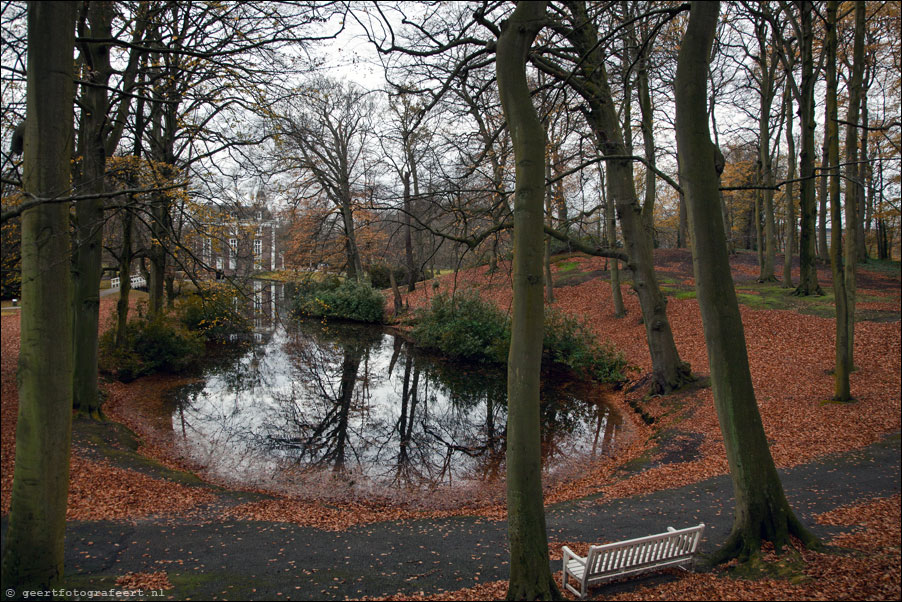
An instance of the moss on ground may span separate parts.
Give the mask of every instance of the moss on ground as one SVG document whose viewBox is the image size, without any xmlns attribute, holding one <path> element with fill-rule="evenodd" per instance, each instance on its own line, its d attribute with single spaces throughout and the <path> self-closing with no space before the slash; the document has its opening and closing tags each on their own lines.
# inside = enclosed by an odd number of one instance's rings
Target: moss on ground
<svg viewBox="0 0 902 602">
<path fill-rule="evenodd" d="M 193 473 L 171 469 L 154 460 L 139 453 L 140 440 L 138 436 L 125 426 L 111 421 L 100 422 L 82 417 L 73 419 L 73 444 L 84 450 L 89 457 L 96 460 L 107 460 L 117 467 L 136 471 L 154 478 L 166 479 L 185 485 L 202 486 L 220 489 L 206 483 Z"/>
<path fill-rule="evenodd" d="M 791 584 L 796 585 L 810 580 L 809 576 L 805 574 L 806 563 L 799 552 L 794 549 L 784 549 L 784 551 L 776 560 L 770 561 L 758 556 L 752 558 L 747 562 L 739 564 L 729 570 L 728 575 L 733 578 L 751 580 L 774 579 L 787 581 Z"/>
</svg>

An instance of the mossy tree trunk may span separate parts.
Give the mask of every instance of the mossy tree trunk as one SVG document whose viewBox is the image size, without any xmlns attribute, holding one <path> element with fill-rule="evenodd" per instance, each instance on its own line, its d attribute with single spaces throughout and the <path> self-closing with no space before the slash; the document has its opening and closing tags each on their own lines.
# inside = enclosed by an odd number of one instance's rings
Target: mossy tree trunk
<svg viewBox="0 0 902 602">
<path fill-rule="evenodd" d="M 69 207 L 66 203 L 47 203 L 26 210 L 22 216 L 22 297 L 15 463 L 8 527 L 2 561 L 4 599 L 11 588 L 21 597 L 23 590 L 48 590 L 60 585 L 63 573 L 65 523 L 68 486 L 72 406 L 72 343 Z M 70 164 L 73 147 L 73 53 L 77 3 L 30 2 L 28 6 L 27 113 L 24 154 L 24 187 L 26 193 L 42 199 L 70 195 Z"/>
<path fill-rule="evenodd" d="M 75 209 L 76 237 L 73 282 L 74 303 L 73 307 L 74 339 L 78 343 L 73 376 L 73 406 L 81 414 L 101 419 L 101 401 L 97 386 L 98 360 L 99 291 L 102 272 L 102 240 L 104 217 L 104 203 L 102 198 L 79 201 Z M 81 145 L 82 164 L 80 190 L 84 193 L 103 193 L 105 189 L 106 145 L 105 133 L 109 107 L 107 89 L 112 71 L 109 54 L 110 45 L 106 43 L 85 42 L 80 44 L 83 76 L 88 82 L 83 88 L 81 102 L 83 108 Z M 87 7 L 87 16 L 79 22 L 80 37 L 112 40 L 113 7 L 111 2 L 91 2 Z"/>
<path fill-rule="evenodd" d="M 816 540 L 795 517 L 786 500 L 768 445 L 755 398 L 749 367 L 743 328 L 730 269 L 719 202 L 719 179 L 715 165 L 715 150 L 710 138 L 706 108 L 706 73 L 719 12 L 719 2 L 693 2 L 688 27 L 680 47 L 675 87 L 677 144 L 682 183 L 686 196 L 692 240 L 693 261 L 699 305 L 701 310 L 716 408 L 732 477 L 736 505 L 732 531 L 724 547 L 713 556 L 717 562 L 738 556 L 742 561 L 759 554 L 763 540 L 771 540 L 778 549 L 789 542 L 789 535 L 796 535 L 807 545 L 816 545 Z"/>
<path fill-rule="evenodd" d="M 525 61 L 531 45 L 544 23 L 546 2 L 521 2 L 503 25 L 497 45 L 496 69 L 499 92 L 505 119 L 511 134 L 516 164 L 516 185 L 514 213 L 513 303 L 512 332 L 508 363 L 507 493 L 508 525 L 510 552 L 509 600 L 543 600 L 561 598 L 550 570 L 541 478 L 540 395 L 540 378 L 543 332 L 543 217 L 545 145 L 544 130 L 532 102 L 526 78 Z"/>
</svg>

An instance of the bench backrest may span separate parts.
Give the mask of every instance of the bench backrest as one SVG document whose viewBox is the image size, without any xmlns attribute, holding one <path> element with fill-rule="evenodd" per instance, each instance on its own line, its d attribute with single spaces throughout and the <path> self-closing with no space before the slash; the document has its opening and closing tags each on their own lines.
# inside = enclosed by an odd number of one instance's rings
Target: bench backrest
<svg viewBox="0 0 902 602">
<path fill-rule="evenodd" d="M 703 523 L 698 526 L 620 542 L 598 546 L 591 546 L 586 562 L 588 576 L 601 574 L 678 560 L 682 558 L 689 558 L 695 553 L 704 527 Z"/>
</svg>

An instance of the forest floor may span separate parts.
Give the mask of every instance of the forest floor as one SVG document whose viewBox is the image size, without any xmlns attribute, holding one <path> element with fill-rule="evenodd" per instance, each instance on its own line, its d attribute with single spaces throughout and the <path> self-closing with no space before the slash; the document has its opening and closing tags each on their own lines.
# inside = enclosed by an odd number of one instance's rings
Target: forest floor
<svg viewBox="0 0 902 602">
<path fill-rule="evenodd" d="M 160 588 L 171 598 L 305 599 L 384 598 L 398 592 L 396 599 L 486 599 L 504 597 L 506 558 L 504 506 L 472 507 L 440 512 L 357 501 L 336 505 L 226 487 L 201 479 L 202 470 L 172 452 L 172 425 L 165 392 L 186 378 L 161 374 L 129 383 L 105 382 L 107 423 L 74 422 L 66 550 L 67 586 L 89 590 Z M 596 599 L 900 599 L 900 578 L 900 298 L 902 286 L 898 264 L 865 266 L 859 269 L 853 404 L 831 403 L 834 329 L 831 295 L 800 299 L 776 283 L 757 283 L 755 255 L 739 253 L 732 260 L 755 387 L 765 429 L 791 505 L 829 548 L 825 553 L 797 550 L 777 556 L 769 553 L 755 572 L 728 567 L 688 574 L 666 573 L 594 589 Z M 558 256 L 554 264 L 556 307 L 585 318 L 601 340 L 612 342 L 636 368 L 633 382 L 610 395 L 634 434 L 613 459 L 545 492 L 553 567 L 557 571 L 562 543 L 575 548 L 706 522 L 702 552 L 711 552 L 726 539 L 731 524 L 732 496 L 723 445 L 706 376 L 707 360 L 688 251 L 657 251 L 658 277 L 668 297 L 668 313 L 681 357 L 691 364 L 700 381 L 674 396 L 647 396 L 650 363 L 636 297 L 624 284 L 627 317 L 614 318 L 605 260 L 576 255 Z M 2 319 L 2 469 L 0 496 L 5 534 L 14 461 L 19 315 L 4 312 Z M 438 278 L 438 290 L 469 287 L 506 309 L 511 305 L 510 278 L 504 269 L 491 275 L 484 266 Z M 437 289 L 430 280 L 408 296 L 411 307 L 423 306 Z M 817 274 L 824 291 L 831 291 L 829 268 Z M 107 297 L 100 304 L 108 324 L 115 302 Z M 632 409 L 636 405 L 656 419 L 647 426 Z"/>
</svg>

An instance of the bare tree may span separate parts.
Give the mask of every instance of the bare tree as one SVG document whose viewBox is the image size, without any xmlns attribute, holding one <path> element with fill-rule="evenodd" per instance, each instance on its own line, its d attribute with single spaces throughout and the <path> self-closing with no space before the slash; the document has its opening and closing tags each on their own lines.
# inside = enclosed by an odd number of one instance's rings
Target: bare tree
<svg viewBox="0 0 902 602">
<path fill-rule="evenodd" d="M 278 144 L 282 151 L 282 165 L 299 173 L 298 184 L 306 198 L 320 198 L 330 204 L 339 215 L 343 230 L 347 274 L 350 279 L 360 280 L 364 277 L 355 224 L 355 211 L 364 199 L 367 187 L 368 147 L 373 141 L 373 102 L 366 91 L 351 83 L 343 83 L 321 77 L 312 80 L 292 99 L 285 104 L 271 124 L 280 140 Z"/>
</svg>

